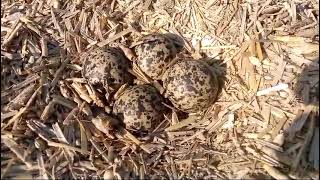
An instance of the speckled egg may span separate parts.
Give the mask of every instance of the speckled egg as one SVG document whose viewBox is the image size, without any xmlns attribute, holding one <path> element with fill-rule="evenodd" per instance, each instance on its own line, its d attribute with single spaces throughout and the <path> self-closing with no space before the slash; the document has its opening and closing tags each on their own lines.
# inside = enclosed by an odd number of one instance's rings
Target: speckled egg
<svg viewBox="0 0 320 180">
<path fill-rule="evenodd" d="M 173 104 L 177 108 L 183 111 L 190 113 L 195 113 L 204 110 L 210 106 L 215 101 L 219 87 L 218 80 L 215 74 L 212 70 L 211 67 L 204 62 L 197 60 L 180 60 L 169 68 L 165 73 L 163 77 L 163 86 L 166 90 L 165 95 Z"/>
<path fill-rule="evenodd" d="M 135 48 L 135 52 L 137 56 L 137 64 L 142 71 L 146 74 L 153 79 L 158 80 L 160 80 L 162 75 L 170 61 L 173 59 L 177 52 L 177 48 L 174 43 L 170 38 L 165 35 L 159 34 L 152 34 L 142 38 L 142 43 L 136 46 Z"/>
<path fill-rule="evenodd" d="M 145 85 L 137 85 L 127 88 L 123 93 L 115 102 L 113 109 L 114 114 L 118 115 L 122 119 L 125 124 L 127 129 L 134 130 L 134 131 L 141 130 L 149 130 L 154 128 L 161 121 L 163 117 L 163 113 L 167 108 L 162 104 L 163 98 L 153 86 L 144 84 Z"/>
<path fill-rule="evenodd" d="M 129 68 L 129 61 L 121 50 L 117 48 L 107 47 L 109 48 L 97 48 L 89 52 L 80 59 L 83 63 L 82 68 L 82 76 L 88 80 L 92 85 L 100 85 L 106 88 L 106 87 L 111 88 L 115 90 L 125 83 L 132 81 L 132 76 L 128 73 L 127 69 Z"/>
</svg>

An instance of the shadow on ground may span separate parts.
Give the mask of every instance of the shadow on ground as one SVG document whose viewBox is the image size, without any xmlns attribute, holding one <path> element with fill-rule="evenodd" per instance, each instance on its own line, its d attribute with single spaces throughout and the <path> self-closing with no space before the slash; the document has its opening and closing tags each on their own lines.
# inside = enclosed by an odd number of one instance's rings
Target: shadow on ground
<svg viewBox="0 0 320 180">
<path fill-rule="evenodd" d="M 296 98 L 303 102 L 303 106 L 292 123 L 289 127 L 285 128 L 284 132 L 285 138 L 283 147 L 284 151 L 283 153 L 278 153 L 278 159 L 279 159 L 286 164 L 290 171 L 289 176 L 292 178 L 304 178 L 319 179 L 319 120 L 318 122 L 319 115 L 318 111 L 319 107 L 319 58 L 317 58 L 312 65 L 306 66 L 303 70 L 297 77 L 297 81 L 294 90 Z"/>
</svg>

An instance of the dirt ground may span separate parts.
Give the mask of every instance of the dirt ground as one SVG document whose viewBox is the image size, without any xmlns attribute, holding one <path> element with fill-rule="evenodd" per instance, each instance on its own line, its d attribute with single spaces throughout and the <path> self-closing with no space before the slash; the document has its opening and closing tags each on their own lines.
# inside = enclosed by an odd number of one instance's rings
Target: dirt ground
<svg viewBox="0 0 320 180">
<path fill-rule="evenodd" d="M 67 178 L 74 179 L 105 178 L 126 179 L 130 178 L 179 179 L 319 179 L 319 0 L 269 0 L 265 1 L 241 0 L 93 0 L 64 0 L 33 0 L 15 1 L 3 0 L 1 4 L 1 178 L 16 179 L 28 179 L 32 178 L 49 179 Z M 99 92 L 94 90 L 81 75 L 82 63 L 80 58 L 95 47 L 117 46 L 124 50 L 131 60 L 135 55 L 130 51 L 142 36 L 152 33 L 173 34 L 185 45 L 177 57 L 182 58 L 191 58 L 204 61 L 214 67 L 220 81 L 221 88 L 217 101 L 208 109 L 195 114 L 185 114 L 172 107 L 155 130 L 149 133 L 132 133 L 124 128 L 114 128 L 110 115 L 113 104 L 106 103 Z M 134 67 L 132 71 L 140 83 L 155 83 Z M 97 108 L 105 112 L 105 116 L 95 116 Z"/>
</svg>

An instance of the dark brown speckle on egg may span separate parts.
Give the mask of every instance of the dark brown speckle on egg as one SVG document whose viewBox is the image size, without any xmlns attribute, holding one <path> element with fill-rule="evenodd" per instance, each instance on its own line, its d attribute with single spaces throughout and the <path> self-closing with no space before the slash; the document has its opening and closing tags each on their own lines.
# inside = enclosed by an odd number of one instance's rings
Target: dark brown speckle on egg
<svg viewBox="0 0 320 180">
<path fill-rule="evenodd" d="M 218 92 L 219 86 L 217 78 L 215 74 L 206 63 L 198 60 L 180 60 L 169 68 L 165 73 L 162 79 L 163 81 L 163 86 L 166 90 L 165 95 L 173 104 L 177 108 L 181 110 L 189 113 L 193 113 L 204 110 L 209 107 L 213 103 L 216 98 Z"/>
<path fill-rule="evenodd" d="M 164 35 L 160 34 L 153 34 L 146 36 L 142 39 L 143 43 L 135 47 L 135 52 L 137 56 L 137 64 L 143 72 L 153 79 L 160 80 L 163 73 L 169 62 L 173 59 L 177 52 L 177 50 L 173 43 L 169 38 Z"/>
<path fill-rule="evenodd" d="M 121 50 L 117 48 L 113 48 L 109 47 L 110 48 L 97 48 L 87 53 L 85 56 L 81 57 L 82 64 L 82 76 L 87 79 L 90 84 L 95 85 L 100 84 L 105 87 L 103 88 L 110 87 L 114 89 L 118 89 L 122 85 L 126 83 L 130 83 L 132 80 L 132 76 L 126 71 L 129 67 L 129 61 Z"/>
<path fill-rule="evenodd" d="M 120 117 L 122 117 L 121 114 L 123 114 L 123 121 L 128 129 L 135 130 L 149 130 L 154 128 L 160 121 L 163 117 L 163 114 L 166 108 L 162 103 L 163 102 L 163 98 L 153 86 L 149 85 L 135 85 L 125 90 L 121 96 L 116 100 L 113 108 L 113 112 Z"/>
</svg>

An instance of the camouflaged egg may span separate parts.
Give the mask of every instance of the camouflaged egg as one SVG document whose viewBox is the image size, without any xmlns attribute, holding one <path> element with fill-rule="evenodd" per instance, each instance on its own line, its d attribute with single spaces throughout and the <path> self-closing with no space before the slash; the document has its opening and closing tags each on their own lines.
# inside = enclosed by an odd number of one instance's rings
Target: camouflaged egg
<svg viewBox="0 0 320 180">
<path fill-rule="evenodd" d="M 190 113 L 195 113 L 203 110 L 209 107 L 214 101 L 217 95 L 218 89 L 219 87 L 217 78 L 211 67 L 204 62 L 197 60 L 180 60 L 167 69 L 163 77 L 163 86 L 166 90 L 165 95 L 173 104 L 177 108 L 183 111 Z"/>
<path fill-rule="evenodd" d="M 137 64 L 141 70 L 151 78 L 156 80 L 160 80 L 162 75 L 170 61 L 173 59 L 177 52 L 177 48 L 173 41 L 168 37 L 166 35 L 158 34 L 153 34 L 146 36 L 142 39 L 142 43 L 136 46 L 135 48 L 135 52 L 137 56 Z"/>
<path fill-rule="evenodd" d="M 130 75 L 127 70 L 129 67 L 129 61 L 124 54 L 120 49 L 116 48 L 108 47 L 110 48 L 97 48 L 89 52 L 81 59 L 83 63 L 82 70 L 82 76 L 88 80 L 90 84 L 95 85 L 100 85 L 106 88 L 116 90 L 122 85 L 128 82 L 132 81 L 131 73 Z"/>
<path fill-rule="evenodd" d="M 134 130 L 149 130 L 154 128 L 161 121 L 163 117 L 163 113 L 166 108 L 162 103 L 163 102 L 163 98 L 153 86 L 147 85 L 135 85 L 125 90 L 115 102 L 113 109 L 114 114 L 118 115 L 123 121 L 125 124 L 127 129 Z"/>
</svg>

